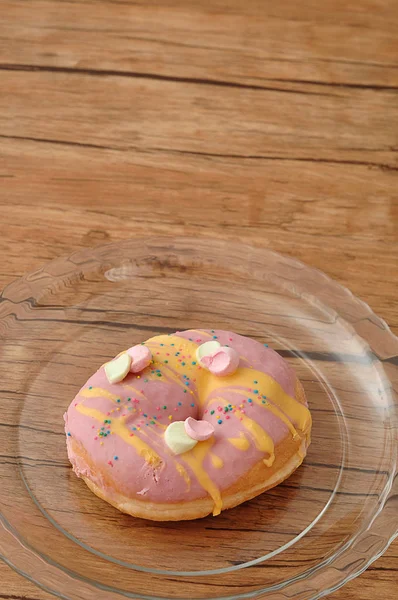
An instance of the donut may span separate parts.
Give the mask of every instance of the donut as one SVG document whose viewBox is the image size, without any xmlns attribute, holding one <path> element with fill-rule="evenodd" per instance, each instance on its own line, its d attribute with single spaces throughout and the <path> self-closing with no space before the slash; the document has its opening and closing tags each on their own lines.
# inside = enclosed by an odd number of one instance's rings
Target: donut
<svg viewBox="0 0 398 600">
<path fill-rule="evenodd" d="M 302 462 L 309 447 L 312 421 L 303 388 L 294 371 L 282 357 L 267 345 L 229 331 L 215 330 L 190 330 L 154 337 L 123 352 L 98 369 L 80 390 L 64 415 L 68 457 L 77 476 L 83 479 L 92 492 L 124 513 L 137 517 L 158 521 L 174 521 L 201 518 L 234 507 L 279 484 L 293 473 Z"/>
</svg>

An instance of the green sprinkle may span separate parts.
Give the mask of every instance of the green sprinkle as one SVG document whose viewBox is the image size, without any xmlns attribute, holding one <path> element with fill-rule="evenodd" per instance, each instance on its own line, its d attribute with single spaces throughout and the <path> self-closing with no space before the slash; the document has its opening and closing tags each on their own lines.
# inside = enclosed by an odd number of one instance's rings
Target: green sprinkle
<svg viewBox="0 0 398 600">
<path fill-rule="evenodd" d="M 256 380 L 253 381 L 254 384 L 258 384 L 258 381 Z"/>
<path fill-rule="evenodd" d="M 151 420 L 150 422 L 151 424 L 155 424 L 155 421 Z"/>
<path fill-rule="evenodd" d="M 211 410 L 210 413 L 212 415 L 216 412 L 213 410 Z"/>
<path fill-rule="evenodd" d="M 169 361 L 167 360 L 163 361 L 167 364 Z"/>
<path fill-rule="evenodd" d="M 160 377 L 163 375 L 161 373 L 157 373 L 157 376 Z"/>
<path fill-rule="evenodd" d="M 166 404 L 165 406 L 164 404 L 163 409 L 165 409 L 166 411 L 167 407 Z"/>
</svg>

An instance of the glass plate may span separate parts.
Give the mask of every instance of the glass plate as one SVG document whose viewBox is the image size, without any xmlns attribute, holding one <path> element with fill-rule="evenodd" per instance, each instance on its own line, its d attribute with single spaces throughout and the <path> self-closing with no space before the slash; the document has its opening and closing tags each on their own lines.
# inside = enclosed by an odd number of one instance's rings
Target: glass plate
<svg viewBox="0 0 398 600">
<path fill-rule="evenodd" d="M 12 283 L 4 290 L 0 304 L 1 368 L 1 506 L 0 551 L 7 564 L 46 590 L 66 599 L 111 600 L 123 597 L 154 599 L 265 598 L 275 600 L 320 598 L 360 573 L 387 548 L 398 532 L 397 429 L 397 400 L 394 394 L 398 377 L 398 341 L 384 323 L 362 301 L 318 271 L 268 250 L 199 237 L 195 239 L 143 238 L 75 253 L 68 258 L 53 261 L 38 271 Z M 156 523 L 125 516 L 92 494 L 72 472 L 67 459 L 62 415 L 76 392 L 98 366 L 123 349 L 157 333 L 200 327 L 229 329 L 270 344 L 295 367 L 304 386 L 313 416 L 312 444 L 304 464 L 285 483 L 220 516 L 182 523 Z"/>
</svg>

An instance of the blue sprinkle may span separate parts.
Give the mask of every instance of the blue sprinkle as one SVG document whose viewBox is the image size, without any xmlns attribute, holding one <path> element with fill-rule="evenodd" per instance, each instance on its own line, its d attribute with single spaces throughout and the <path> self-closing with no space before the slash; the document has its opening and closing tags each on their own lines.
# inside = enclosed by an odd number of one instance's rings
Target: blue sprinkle
<svg viewBox="0 0 398 600">
<path fill-rule="evenodd" d="M 164 346 L 163 342 L 162 344 L 161 342 L 160 346 Z"/>
<path fill-rule="evenodd" d="M 147 424 L 146 422 L 146 426 L 149 426 L 148 422 Z"/>
<path fill-rule="evenodd" d="M 183 362 L 181 364 L 182 366 L 186 366 L 184 365 L 187 363 Z"/>
<path fill-rule="evenodd" d="M 213 339 L 217 339 L 217 336 L 215 335 L 214 334 Z"/>
<path fill-rule="evenodd" d="M 117 399 L 117 403 L 120 403 L 121 400 L 119 399 Z"/>
<path fill-rule="evenodd" d="M 264 343 L 264 346 L 267 347 L 268 347 L 268 344 Z"/>
<path fill-rule="evenodd" d="M 252 403 L 252 399 L 248 399 L 248 402 L 251 403 Z"/>
<path fill-rule="evenodd" d="M 197 364 L 196 361 L 193 361 L 192 364 L 194 366 Z"/>
<path fill-rule="evenodd" d="M 145 417 L 149 416 L 145 413 L 142 415 Z"/>
<path fill-rule="evenodd" d="M 182 404 L 182 402 L 178 402 L 178 406 L 181 406 Z M 185 391 L 185 390 L 184 389 L 184 391 Z"/>
<path fill-rule="evenodd" d="M 254 395 L 255 394 L 258 394 L 260 392 L 257 390 L 253 390 Z"/>
<path fill-rule="evenodd" d="M 91 390 L 93 386 L 89 386 L 90 391 Z"/>
<path fill-rule="evenodd" d="M 262 395 L 262 398 L 264 399 L 268 398 L 264 395 Z"/>
<path fill-rule="evenodd" d="M 118 460 L 118 456 L 114 456 L 114 460 Z"/>
<path fill-rule="evenodd" d="M 69 432 L 68 431 L 67 436 L 71 436 L 71 433 Z"/>
<path fill-rule="evenodd" d="M 173 343 L 170 345 L 174 347 L 176 345 Z"/>
<path fill-rule="evenodd" d="M 222 424 L 222 420 L 220 418 L 218 421 L 218 424 Z"/>
<path fill-rule="evenodd" d="M 189 386 L 190 384 L 188 380 L 187 382 L 186 380 L 185 385 Z"/>
<path fill-rule="evenodd" d="M 135 427 L 133 427 L 132 430 L 135 431 L 138 429 Z"/>
<path fill-rule="evenodd" d="M 191 407 L 194 407 L 196 405 L 193 403 L 191 403 Z"/>
</svg>

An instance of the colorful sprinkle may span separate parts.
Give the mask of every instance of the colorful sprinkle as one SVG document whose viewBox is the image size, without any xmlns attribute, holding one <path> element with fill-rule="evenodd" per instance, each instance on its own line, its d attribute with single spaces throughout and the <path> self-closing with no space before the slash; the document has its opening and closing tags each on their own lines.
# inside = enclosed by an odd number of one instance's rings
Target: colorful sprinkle
<svg viewBox="0 0 398 600">
<path fill-rule="evenodd" d="M 217 423 L 218 421 L 218 424 L 222 424 L 223 420 L 222 422 L 222 419 L 218 419 Z"/>
<path fill-rule="evenodd" d="M 114 460 L 118 460 L 118 456 L 114 456 Z"/>
</svg>

